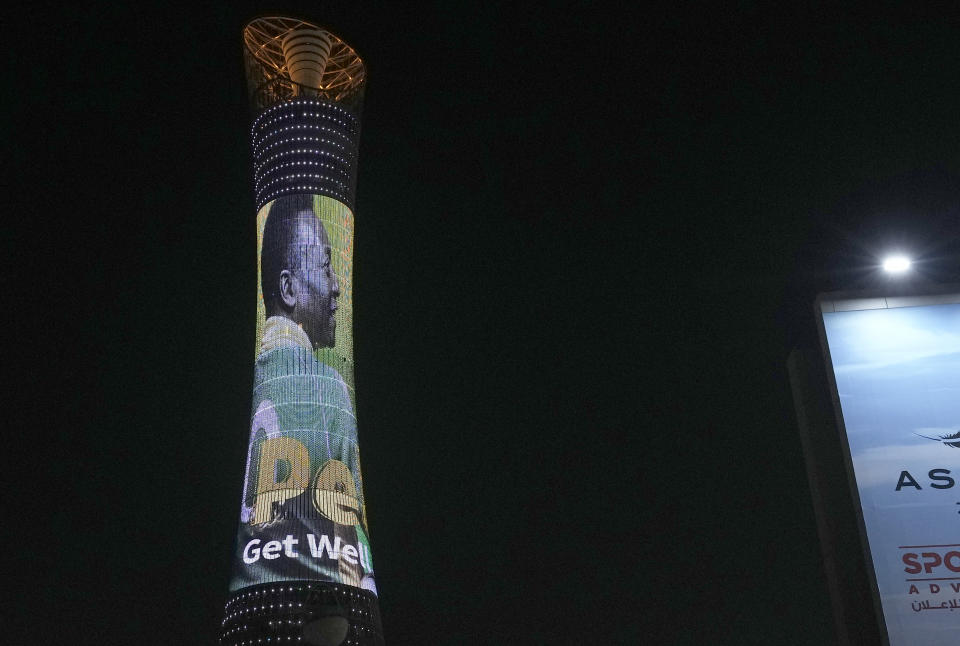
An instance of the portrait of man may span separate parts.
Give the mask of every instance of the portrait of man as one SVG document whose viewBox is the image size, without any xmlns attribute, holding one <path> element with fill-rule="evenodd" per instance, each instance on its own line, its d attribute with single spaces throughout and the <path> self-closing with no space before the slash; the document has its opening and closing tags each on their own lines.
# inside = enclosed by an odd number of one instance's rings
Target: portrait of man
<svg viewBox="0 0 960 646">
<path fill-rule="evenodd" d="M 314 195 L 297 195 L 279 198 L 269 205 L 263 229 L 260 264 L 261 293 L 265 318 L 255 363 L 250 443 L 241 522 L 240 546 L 256 538 L 281 540 L 287 535 L 301 538 L 301 547 L 297 558 L 262 559 L 235 572 L 235 586 L 279 578 L 317 578 L 373 588 L 371 564 L 352 559 L 315 559 L 304 544 L 308 534 L 329 536 L 368 554 L 355 415 L 348 386 L 334 366 L 340 283 L 333 264 L 335 250 L 325 225 L 314 209 Z"/>
<path fill-rule="evenodd" d="M 261 353 L 282 345 L 296 344 L 312 351 L 335 344 L 337 299 L 340 295 L 339 283 L 332 266 L 332 252 L 328 234 L 323 224 L 313 211 L 312 196 L 304 195 L 278 199 L 270 211 L 264 228 L 261 257 L 261 273 L 262 295 L 267 318 L 261 345 Z"/>
</svg>

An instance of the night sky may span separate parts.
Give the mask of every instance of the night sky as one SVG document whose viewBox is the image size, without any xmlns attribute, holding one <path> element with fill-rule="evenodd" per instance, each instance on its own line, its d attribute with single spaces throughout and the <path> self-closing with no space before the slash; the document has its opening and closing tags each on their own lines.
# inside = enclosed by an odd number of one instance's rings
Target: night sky
<svg viewBox="0 0 960 646">
<path fill-rule="evenodd" d="M 914 254 L 926 281 L 960 281 L 960 25 L 916 8 L 900 15 L 777 6 L 615 11 L 590 3 L 294 3 L 278 6 L 241 2 L 182 10 L 136 3 L 49 8 L 32 3 L 9 25 L 3 101 L 8 170 L 4 289 L 12 321 L 7 333 L 8 452 L 6 553 L 17 561 L 11 644 L 215 644 L 227 591 L 249 430 L 256 295 L 255 216 L 248 137 L 250 119 L 241 59 L 241 27 L 256 14 L 292 14 L 324 23 L 356 49 L 368 64 L 356 210 L 355 353 L 361 458 L 384 630 L 389 644 L 831 644 L 833 638 L 825 578 L 785 362 L 792 347 L 816 342 L 812 302 L 817 292 L 882 286 L 877 259 L 894 247 Z"/>
</svg>

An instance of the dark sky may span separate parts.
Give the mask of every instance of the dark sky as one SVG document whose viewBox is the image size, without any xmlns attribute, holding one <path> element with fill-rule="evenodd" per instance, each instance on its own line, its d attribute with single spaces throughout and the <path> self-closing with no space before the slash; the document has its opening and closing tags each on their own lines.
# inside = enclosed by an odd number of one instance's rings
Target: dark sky
<svg viewBox="0 0 960 646">
<path fill-rule="evenodd" d="M 12 402 L 7 554 L 16 556 L 24 606 L 10 627 L 44 644 L 214 644 L 226 596 L 247 443 L 255 321 L 255 233 L 240 29 L 255 14 L 288 12 L 324 23 L 354 46 L 368 64 L 356 212 L 355 304 L 358 411 L 367 503 L 385 633 L 390 644 L 831 644 L 826 586 L 785 364 L 790 348 L 813 339 L 812 301 L 817 291 L 878 286 L 877 259 L 893 246 L 915 253 L 928 279 L 957 282 L 960 256 L 960 25 L 917 9 L 898 15 L 737 3 L 714 8 L 602 10 L 594 3 L 358 3 L 198 6 L 189 11 L 136 3 L 50 9 L 32 3 L 10 27 L 3 103 L 12 208 L 7 214 L 5 290 L 16 319 L 7 331 Z"/>
</svg>

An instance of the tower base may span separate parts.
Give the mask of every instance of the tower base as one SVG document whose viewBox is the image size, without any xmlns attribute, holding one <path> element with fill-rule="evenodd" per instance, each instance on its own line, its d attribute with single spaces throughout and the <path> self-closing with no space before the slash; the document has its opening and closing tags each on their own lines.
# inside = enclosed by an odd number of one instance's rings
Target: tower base
<svg viewBox="0 0 960 646">
<path fill-rule="evenodd" d="M 255 646 L 293 644 L 304 646 L 385 646 L 377 600 L 371 592 L 348 585 L 310 581 L 287 581 L 287 582 L 257 585 L 244 588 L 232 594 L 226 605 L 219 643 L 223 646 Z"/>
</svg>

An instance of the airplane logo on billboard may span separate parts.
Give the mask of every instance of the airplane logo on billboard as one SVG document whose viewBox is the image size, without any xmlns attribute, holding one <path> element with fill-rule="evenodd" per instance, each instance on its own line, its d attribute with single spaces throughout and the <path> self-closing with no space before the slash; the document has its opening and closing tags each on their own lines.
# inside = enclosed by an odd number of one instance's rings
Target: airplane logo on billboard
<svg viewBox="0 0 960 646">
<path fill-rule="evenodd" d="M 916 433 L 915 434 L 923 438 L 939 442 L 945 446 L 956 448 L 960 448 L 960 430 L 958 432 L 951 434 L 936 437 L 932 437 Z"/>
</svg>

